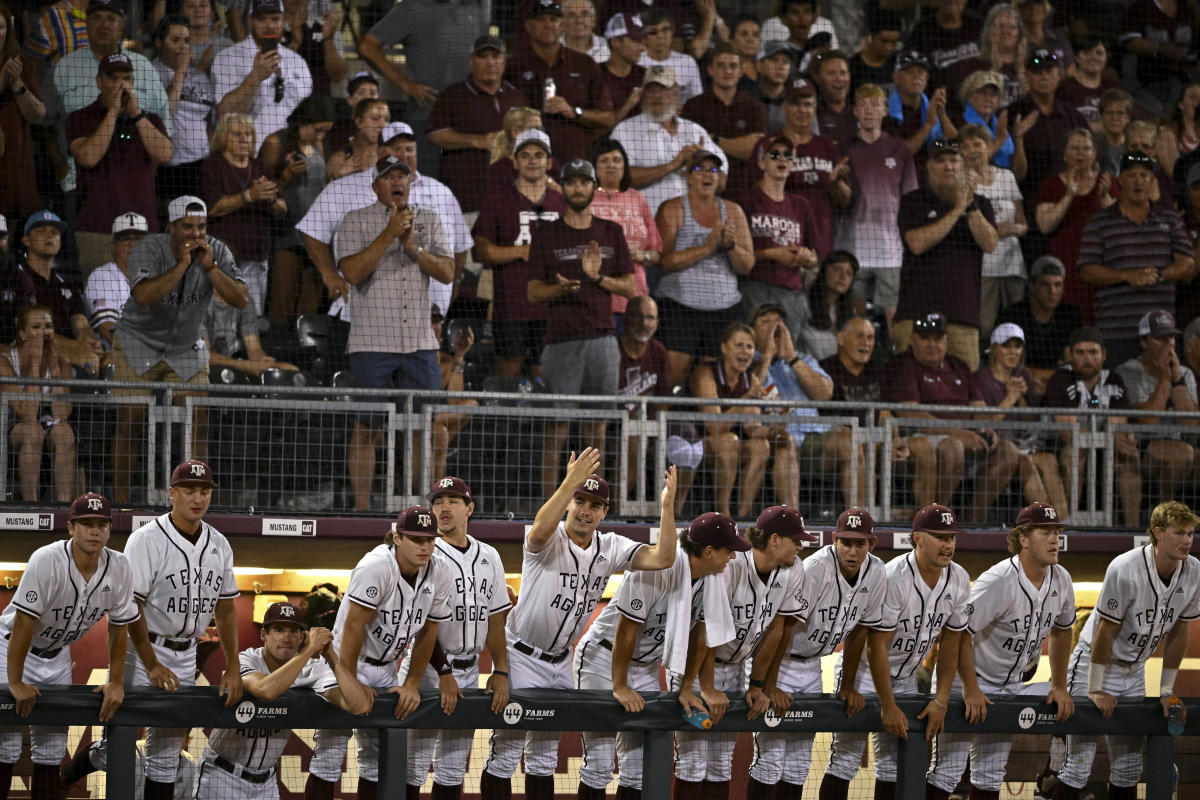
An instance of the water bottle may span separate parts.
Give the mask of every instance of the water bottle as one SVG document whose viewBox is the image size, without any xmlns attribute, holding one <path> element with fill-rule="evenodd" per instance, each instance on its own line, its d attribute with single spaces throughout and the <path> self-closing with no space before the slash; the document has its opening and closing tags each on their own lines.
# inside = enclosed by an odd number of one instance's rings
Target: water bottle
<svg viewBox="0 0 1200 800">
<path fill-rule="evenodd" d="M 556 83 L 552 77 L 548 77 L 544 82 L 544 102 L 556 96 Z"/>
<path fill-rule="evenodd" d="M 713 726 L 713 722 L 709 714 L 701 709 L 694 709 L 689 712 L 685 710 L 682 717 L 690 724 L 696 728 L 702 730 L 710 730 Z"/>
<path fill-rule="evenodd" d="M 1181 700 L 1175 695 L 1171 695 L 1168 699 L 1168 719 L 1167 726 L 1169 735 L 1176 737 L 1184 733 L 1184 707 Z"/>
</svg>

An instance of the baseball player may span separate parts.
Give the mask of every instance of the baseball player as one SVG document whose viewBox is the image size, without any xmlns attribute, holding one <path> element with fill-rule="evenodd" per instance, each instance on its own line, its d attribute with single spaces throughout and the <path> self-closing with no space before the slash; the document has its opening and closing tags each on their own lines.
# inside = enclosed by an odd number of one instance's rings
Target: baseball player
<svg viewBox="0 0 1200 800">
<path fill-rule="evenodd" d="M 351 713 L 365 714 L 372 708 L 377 690 L 396 695 L 395 717 L 404 719 L 420 705 L 419 686 L 438 635 L 439 624 L 450 619 L 449 591 L 454 584 L 443 561 L 432 559 L 438 532 L 431 509 L 415 505 L 401 512 L 385 543 L 373 548 L 355 565 L 333 629 L 334 646 L 342 662 L 356 666 L 356 680 L 363 702 L 346 704 Z M 317 730 L 305 797 L 331 800 L 340 775 L 350 734 L 349 730 Z M 378 777 L 378 732 L 374 729 L 356 730 L 358 753 L 358 797 L 362 800 L 376 800 Z M 337 701 L 338 680 L 328 665 L 318 665 L 313 687 L 330 701 Z M 398 683 L 397 663 L 412 644 L 410 668 L 404 680 Z"/>
<path fill-rule="evenodd" d="M 126 626 L 139 616 L 130 588 L 130 564 L 124 555 L 106 548 L 111 531 L 111 511 L 108 499 L 90 492 L 75 499 L 68 514 L 68 539 L 40 547 L 32 553 L 11 601 L 0 616 L 0 679 L 14 699 L 17 716 L 28 717 L 40 694 L 38 686 L 72 683 L 70 645 L 87 633 L 102 616 L 108 615 L 109 680 L 95 691 L 103 695 L 99 719 L 107 722 L 122 702 L 126 644 Z M 32 798 L 60 798 L 63 793 L 59 768 L 67 749 L 68 726 L 35 725 L 29 730 L 33 768 Z M 14 766 L 22 753 L 22 728 L 0 728 L 0 800 L 7 799 Z"/>
<path fill-rule="evenodd" d="M 1183 503 L 1170 501 L 1159 504 L 1151 514 L 1149 529 L 1151 543 L 1115 557 L 1106 570 L 1094 613 L 1089 617 L 1069 661 L 1068 688 L 1072 695 L 1084 690 L 1106 719 L 1111 717 L 1118 698 L 1141 699 L 1145 697 L 1145 664 L 1162 642 L 1163 646 L 1160 688 L 1164 717 L 1168 712 L 1168 701 L 1174 694 L 1174 682 L 1188 642 L 1188 623 L 1200 616 L 1200 562 L 1189 554 L 1199 517 Z M 1134 800 L 1142 767 L 1142 738 L 1110 735 L 1105 738 L 1110 761 L 1108 797 L 1114 800 Z M 1055 800 L 1076 800 L 1089 779 L 1097 744 L 1097 737 L 1073 735 L 1067 736 L 1067 757 L 1052 795 Z"/>
<path fill-rule="evenodd" d="M 808 609 L 802 596 L 806 576 L 798 555 L 802 542 L 813 540 L 797 510 L 784 506 L 773 506 L 763 511 L 746 535 L 753 548 L 735 554 L 724 574 L 736 635 L 721 645 L 707 648 L 698 678 L 699 698 L 689 676 L 667 671 L 670 688 L 680 693 L 680 701 L 686 710 L 707 708 L 715 723 L 728 706 L 727 692 L 745 692 L 751 718 L 761 715 L 771 705 L 781 708 L 766 679 L 771 666 L 785 646 L 782 634 L 784 617 L 796 617 L 803 623 Z M 719 800 L 728 796 L 736 733 L 676 732 L 675 795 L 676 800 Z M 696 625 L 698 642 L 709 636 L 711 624 L 706 614 L 703 625 Z"/>
<path fill-rule="evenodd" d="M 675 555 L 675 541 L 662 536 L 654 546 L 647 546 L 621 535 L 596 531 L 609 508 L 610 490 L 607 482 L 595 474 L 600 465 L 599 450 L 588 446 L 578 456 L 572 451 L 563 481 L 539 511 L 525 538 L 520 600 L 509 615 L 506 626 L 511 688 L 574 688 L 569 660 L 571 648 L 598 602 L 612 573 L 622 570 L 662 570 L 672 565 Z M 502 800 L 511 796 L 511 778 L 525 751 L 525 787 L 527 800 L 548 800 L 553 797 L 558 735 L 552 732 L 492 731 L 489 755 L 481 779 L 482 800 Z M 668 481 L 674 485 L 675 473 L 673 466 L 668 473 Z"/>
<path fill-rule="evenodd" d="M 491 711 L 499 714 L 508 703 L 508 658 L 504 627 L 506 614 L 510 608 L 503 564 L 497 549 L 467 534 L 468 525 L 476 506 L 469 486 L 462 478 L 447 476 L 435 482 L 428 496 L 440 537 L 436 539 L 434 559 L 442 564 L 453 583 L 450 618 L 438 626 L 437 643 L 444 666 L 427 668 L 419 686 L 426 689 L 441 688 L 445 713 L 452 713 L 462 688 L 478 688 L 480 654 L 486 645 L 494 667 L 486 686 L 493 696 Z M 418 796 L 432 763 L 434 767 L 433 800 L 456 800 L 460 797 L 475 730 L 411 731 L 408 740 L 408 793 L 414 798 Z M 411 667 L 411 653 L 403 661 L 400 673 L 406 677 Z"/>
<path fill-rule="evenodd" d="M 871 553 L 876 543 L 871 515 L 865 509 L 854 507 L 845 511 L 838 517 L 833 535 L 833 544 L 822 548 L 804 561 L 807 610 L 807 621 L 796 624 L 789 637 L 787 655 L 781 661 L 775 681 L 778 688 L 788 693 L 819 694 L 823 692 L 821 658 L 832 653 L 853 632 L 865 637 L 867 629 L 879 627 L 882 621 L 883 603 L 888 585 L 883 562 Z M 757 733 L 747 792 L 748 800 L 768 799 L 775 796 L 777 785 L 782 797 L 801 797 L 810 764 L 814 735 L 799 733 Z M 785 635 L 790 627 L 785 620 Z"/>
<path fill-rule="evenodd" d="M 169 491 L 171 510 L 130 534 L 125 550 L 131 569 L 133 594 L 142 614 L 128 629 L 133 648 L 126 656 L 126 684 L 132 686 L 154 686 L 172 693 L 181 686 L 194 686 L 197 671 L 196 642 L 214 619 L 226 664 L 218 689 L 229 708 L 241 700 L 242 686 L 238 665 L 237 620 L 234 599 L 239 594 L 233 570 L 233 552 L 225 536 L 202 520 L 211 502 L 214 485 L 213 472 L 207 463 L 193 459 L 179 464 L 172 472 Z M 146 734 L 144 795 L 147 800 L 172 800 L 180 756 L 188 728 L 150 728 Z M 104 741 L 79 754 L 67 768 L 72 782 L 107 763 Z"/>
<path fill-rule="evenodd" d="M 879 626 L 868 629 L 866 637 L 851 637 L 843 651 L 838 695 L 847 701 L 848 717 L 863 707 L 862 693 L 876 694 L 881 706 L 884 731 L 873 736 L 875 800 L 895 800 L 897 737 L 907 738 L 907 720 L 894 701 L 894 694 L 917 695 L 916 672 L 931 645 L 940 638 L 935 695 L 917 717 L 927 719 L 926 737 L 931 740 L 942 728 L 958 659 L 959 635 L 967 626 L 966 605 L 971 583 L 965 569 L 952 561 L 959 529 L 954 513 L 944 505 L 932 504 L 919 510 L 913 520 L 912 551 L 889 562 L 885 569 L 888 585 Z M 834 733 L 829 764 L 820 789 L 821 798 L 846 798 L 850 783 L 859 769 L 868 733 Z M 870 673 L 865 675 L 859 668 L 865 639 Z"/>
<path fill-rule="evenodd" d="M 634 573 L 628 576 L 577 645 L 573 663 L 576 685 L 579 689 L 609 689 L 628 714 L 642 711 L 645 702 L 639 692 L 659 690 L 659 668 L 664 662 L 676 672 L 685 672 L 690 631 L 701 615 L 702 603 L 710 591 L 722 595 L 721 586 L 695 583 L 723 571 L 735 552 L 749 551 L 751 545 L 738 534 L 736 523 L 726 515 L 710 512 L 697 517 L 689 528 L 677 534 L 674 519 L 674 482 L 668 480 L 662 492 L 659 537 L 669 537 L 678 541 L 674 564 L 664 571 Z M 618 800 L 641 800 L 642 736 L 635 732 L 610 733 L 586 732 L 582 734 L 584 758 L 578 790 L 579 800 L 604 800 L 615 757 L 619 767 Z M 714 600 L 728 612 L 728 603 L 719 595 Z"/>
<path fill-rule="evenodd" d="M 278 601 L 267 608 L 260 632 L 263 647 L 247 649 L 239 654 L 240 672 L 246 692 L 260 700 L 271 701 L 290 688 L 312 688 L 322 659 L 334 676 L 337 686 L 325 693 L 326 698 L 347 709 L 360 707 L 364 700 L 354 672 L 336 656 L 331 632 L 324 628 L 307 629 L 298 606 Z M 193 796 L 197 800 L 279 800 L 276 766 L 291 734 L 288 728 L 225 728 L 212 730 L 201 759 Z"/>
<path fill-rule="evenodd" d="M 1060 722 L 1070 717 L 1075 707 L 1067 689 L 1067 667 L 1076 612 L 1071 575 L 1058 563 L 1059 534 L 1064 526 L 1053 506 L 1035 502 L 1020 512 L 1007 540 L 1011 556 L 985 571 L 972 585 L 967 608 L 969 636 L 960 636 L 958 674 L 951 692 L 963 695 L 969 722 L 983 721 L 991 697 L 1027 694 L 1026 674 L 1032 675 L 1039 661 L 1043 644 L 1048 638 L 1052 685 L 1045 701 L 1056 705 Z M 976 736 L 942 733 L 935 739 L 932 760 L 927 777 L 927 799 L 947 800 L 961 779 L 970 757 L 971 800 L 998 800 L 1012 741 L 1006 736 Z"/>
</svg>

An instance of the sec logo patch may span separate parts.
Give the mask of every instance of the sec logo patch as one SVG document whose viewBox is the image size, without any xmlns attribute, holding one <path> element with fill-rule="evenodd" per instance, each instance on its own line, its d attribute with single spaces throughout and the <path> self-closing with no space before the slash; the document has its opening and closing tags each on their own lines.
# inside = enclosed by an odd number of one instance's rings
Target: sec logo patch
<svg viewBox="0 0 1200 800">
<path fill-rule="evenodd" d="M 643 606 L 643 602 L 639 599 L 634 599 L 631 603 L 632 609 L 636 611 L 641 610 Z"/>
<path fill-rule="evenodd" d="M 373 586 L 366 588 L 366 594 L 368 598 L 375 598 L 378 594 L 378 588 Z"/>
<path fill-rule="evenodd" d="M 1114 598 L 1110 598 L 1107 602 L 1107 608 L 1110 610 L 1116 610 L 1118 607 L 1118 601 Z"/>
<path fill-rule="evenodd" d="M 38 598 L 36 591 L 29 590 L 25 597 L 26 601 L 32 603 L 37 602 Z"/>
</svg>

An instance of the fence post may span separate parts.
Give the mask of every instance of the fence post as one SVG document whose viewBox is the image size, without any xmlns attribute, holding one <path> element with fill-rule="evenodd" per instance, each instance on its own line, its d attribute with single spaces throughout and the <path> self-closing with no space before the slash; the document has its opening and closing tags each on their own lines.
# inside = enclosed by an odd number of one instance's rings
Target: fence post
<svg viewBox="0 0 1200 800">
<path fill-rule="evenodd" d="M 670 798 L 673 773 L 672 738 L 673 734 L 669 731 L 654 730 L 644 732 L 643 741 L 643 766 L 642 793 L 644 797 L 657 798 Z"/>
<path fill-rule="evenodd" d="M 113 725 L 107 727 L 105 734 L 106 742 L 106 796 L 114 798 L 133 798 L 135 793 L 134 780 L 136 757 L 137 726 Z"/>
<path fill-rule="evenodd" d="M 897 775 L 896 789 L 899 800 L 922 800 L 925 796 L 925 777 L 927 762 L 927 745 L 923 730 L 910 730 L 907 738 L 898 740 Z M 876 733 L 872 735 L 887 735 Z"/>
<path fill-rule="evenodd" d="M 384 727 L 378 729 L 379 744 L 378 751 L 378 781 L 377 788 L 378 796 L 382 798 L 397 798 L 404 797 L 406 792 L 407 750 L 407 729 L 402 728 Z"/>
<path fill-rule="evenodd" d="M 1175 774 L 1174 753 L 1174 738 L 1168 735 L 1148 735 L 1145 758 L 1145 768 L 1146 800 L 1171 800 Z"/>
</svg>

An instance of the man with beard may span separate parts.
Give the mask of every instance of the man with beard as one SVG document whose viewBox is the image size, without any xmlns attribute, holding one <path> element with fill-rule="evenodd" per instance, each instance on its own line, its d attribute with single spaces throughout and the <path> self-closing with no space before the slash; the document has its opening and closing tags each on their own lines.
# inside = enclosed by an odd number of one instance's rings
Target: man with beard
<svg viewBox="0 0 1200 800">
<path fill-rule="evenodd" d="M 614 332 L 610 294 L 632 298 L 636 290 L 632 260 L 620 225 L 593 216 L 590 209 L 597 183 L 594 167 L 584 159 L 574 159 L 563 168 L 561 179 L 567 210 L 563 217 L 538 228 L 534 234 L 529 257 L 533 278 L 528 282 L 527 295 L 531 302 L 547 304 L 548 318 L 544 348 L 541 360 L 544 378 L 552 393 L 611 395 L 617 393 L 620 356 Z M 552 492 L 568 423 L 549 421 L 544 440 L 543 487 L 548 495 Z M 584 441 L 604 442 L 604 422 L 584 423 Z"/>
</svg>

